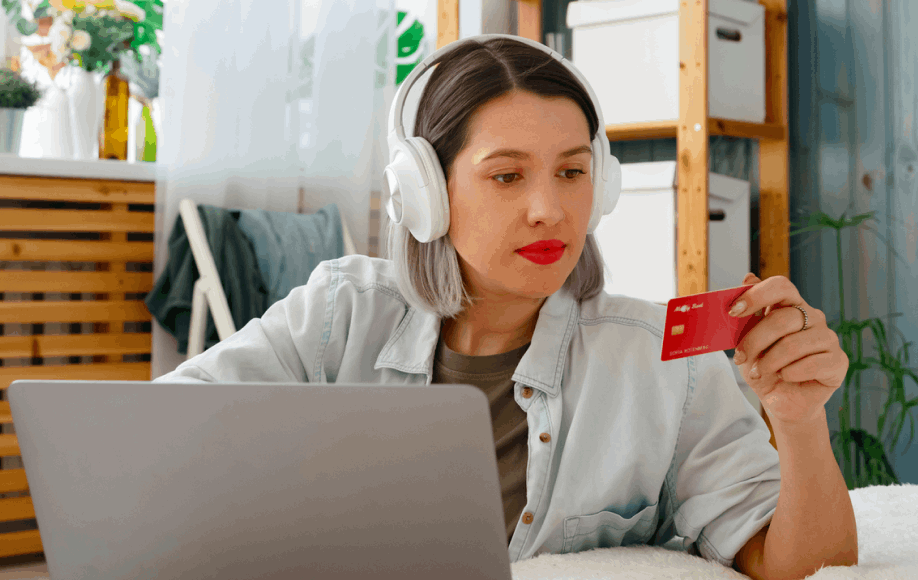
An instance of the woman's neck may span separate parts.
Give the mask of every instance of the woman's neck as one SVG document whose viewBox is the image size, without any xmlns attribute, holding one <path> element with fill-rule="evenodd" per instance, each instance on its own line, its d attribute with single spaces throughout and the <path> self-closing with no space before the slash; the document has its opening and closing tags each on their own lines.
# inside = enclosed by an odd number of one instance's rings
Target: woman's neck
<svg viewBox="0 0 918 580">
<path fill-rule="evenodd" d="M 467 309 L 454 319 L 444 319 L 441 328 L 441 336 L 449 349 L 460 354 L 479 356 L 493 355 L 511 351 L 523 346 L 531 341 L 541 307 L 546 299 L 542 298 L 536 301 L 513 305 L 477 303 Z"/>
</svg>

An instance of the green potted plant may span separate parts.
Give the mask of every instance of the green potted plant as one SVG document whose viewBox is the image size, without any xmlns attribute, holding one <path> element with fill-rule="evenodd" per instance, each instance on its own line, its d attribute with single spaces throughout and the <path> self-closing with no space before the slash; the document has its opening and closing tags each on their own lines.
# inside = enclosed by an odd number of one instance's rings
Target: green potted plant
<svg viewBox="0 0 918 580">
<path fill-rule="evenodd" d="M 839 306 L 838 318 L 828 325 L 841 337 L 841 345 L 849 359 L 849 369 L 842 387 L 843 399 L 839 409 L 839 430 L 831 434 L 833 450 L 849 490 L 874 485 L 902 484 L 889 461 L 890 453 L 895 450 L 907 421 L 910 427 L 907 446 L 911 444 L 915 429 L 915 416 L 912 410 L 918 406 L 918 397 L 907 399 L 906 380 L 918 385 L 918 368 L 909 367 L 909 348 L 912 343 L 902 340 L 902 345 L 897 349 L 882 319 L 901 316 L 901 312 L 863 320 L 846 318 L 844 294 L 844 277 L 841 235 L 845 228 L 866 229 L 883 239 L 870 222 L 875 212 L 848 217 L 845 212 L 836 220 L 820 210 L 808 215 L 805 221 L 793 225 L 804 226 L 791 232 L 791 236 L 806 232 L 830 230 L 835 234 L 838 270 Z M 862 419 L 862 396 L 869 390 L 884 392 L 886 396 L 875 429 L 870 429 Z M 887 389 L 881 389 L 879 385 L 862 384 L 862 373 L 872 369 L 887 375 L 889 384 Z M 877 354 L 870 352 L 871 341 Z M 890 248 L 895 256 L 901 259 L 894 249 Z"/>
<path fill-rule="evenodd" d="M 0 153 L 18 153 L 20 143 L 25 110 L 34 105 L 41 96 L 41 92 L 35 84 L 28 81 L 12 70 L 0 67 Z"/>
</svg>

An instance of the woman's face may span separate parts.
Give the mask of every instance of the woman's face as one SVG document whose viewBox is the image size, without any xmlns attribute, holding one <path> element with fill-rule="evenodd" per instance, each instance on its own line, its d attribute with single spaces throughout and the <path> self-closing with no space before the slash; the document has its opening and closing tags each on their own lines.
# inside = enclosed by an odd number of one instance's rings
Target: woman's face
<svg viewBox="0 0 918 580">
<path fill-rule="evenodd" d="M 448 182 L 450 219 L 449 234 L 459 256 L 460 268 L 473 297 L 544 298 L 558 291 L 575 267 L 583 249 L 592 205 L 590 130 L 586 117 L 576 102 L 564 97 L 545 98 L 526 92 L 512 92 L 481 107 L 470 121 L 470 142 L 456 157 Z M 539 256 L 519 252 L 523 247 L 546 240 L 557 240 L 565 244 L 558 260 L 545 264 L 559 253 Z"/>
</svg>

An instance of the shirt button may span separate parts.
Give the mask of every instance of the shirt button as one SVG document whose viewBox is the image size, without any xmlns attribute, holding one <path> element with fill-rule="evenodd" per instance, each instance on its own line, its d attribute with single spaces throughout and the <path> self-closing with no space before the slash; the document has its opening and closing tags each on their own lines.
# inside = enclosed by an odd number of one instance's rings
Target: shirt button
<svg viewBox="0 0 918 580">
<path fill-rule="evenodd" d="M 529 398 L 531 397 L 533 392 L 532 388 L 528 387 L 524 387 L 522 391 L 522 392 L 524 398 Z"/>
<path fill-rule="evenodd" d="M 541 434 L 540 435 L 540 439 L 541 441 L 546 443 L 550 441 L 551 438 L 549 433 L 543 433 Z"/>
<path fill-rule="evenodd" d="M 522 520 L 524 524 L 531 524 L 533 520 L 533 514 L 530 512 L 524 512 Z"/>
</svg>

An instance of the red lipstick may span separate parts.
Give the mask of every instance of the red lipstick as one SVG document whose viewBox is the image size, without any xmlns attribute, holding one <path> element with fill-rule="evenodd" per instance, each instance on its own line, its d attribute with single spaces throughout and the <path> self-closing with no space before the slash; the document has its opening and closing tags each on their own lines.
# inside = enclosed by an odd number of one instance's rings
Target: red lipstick
<svg viewBox="0 0 918 580">
<path fill-rule="evenodd" d="M 519 254 L 519 255 L 539 265 L 546 265 L 551 264 L 557 261 L 562 257 L 565 250 L 566 244 L 557 239 L 538 241 L 515 251 Z"/>
</svg>

